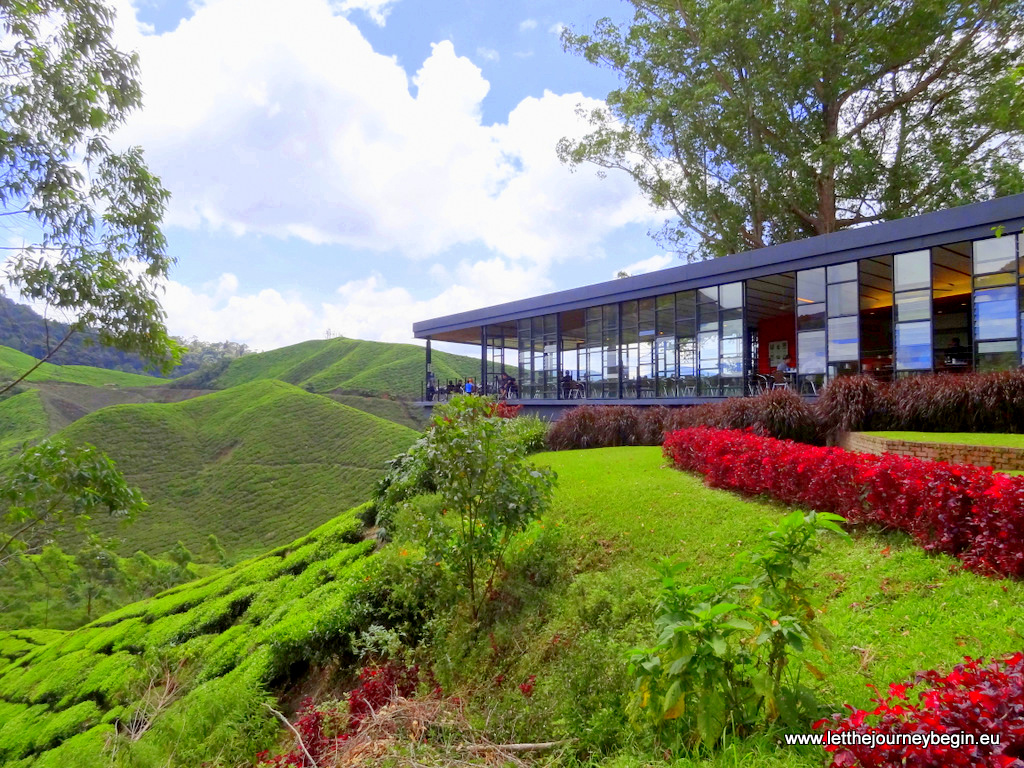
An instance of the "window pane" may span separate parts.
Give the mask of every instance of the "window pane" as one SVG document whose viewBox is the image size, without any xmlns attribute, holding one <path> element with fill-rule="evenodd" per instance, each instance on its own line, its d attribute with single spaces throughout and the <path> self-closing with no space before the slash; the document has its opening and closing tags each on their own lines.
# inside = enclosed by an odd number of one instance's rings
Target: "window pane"
<svg viewBox="0 0 1024 768">
<path fill-rule="evenodd" d="M 720 304 L 723 309 L 732 309 L 742 307 L 743 299 L 743 285 L 741 281 L 720 286 Z"/>
<path fill-rule="evenodd" d="M 931 310 L 930 291 L 913 291 L 895 295 L 897 322 L 901 322 L 930 319 Z"/>
<path fill-rule="evenodd" d="M 718 366 L 719 348 L 719 337 L 717 331 L 711 332 L 701 332 L 698 337 L 699 351 L 699 365 L 701 369 L 713 369 L 717 371 Z"/>
<path fill-rule="evenodd" d="M 684 318 L 695 317 L 696 312 L 695 291 L 683 291 L 675 294 L 676 307 L 677 317 Z"/>
<path fill-rule="evenodd" d="M 848 282 L 828 286 L 828 316 L 835 317 L 849 315 L 856 315 L 858 311 L 858 288 L 856 282 Z"/>
<path fill-rule="evenodd" d="M 982 372 L 1008 370 L 1014 370 L 1017 366 L 1017 341 L 1003 341 L 1001 342 L 983 342 L 978 344 L 977 364 L 978 370 Z"/>
<path fill-rule="evenodd" d="M 825 373 L 826 365 L 825 332 L 821 331 L 812 331 L 798 333 L 798 370 L 800 374 Z"/>
<path fill-rule="evenodd" d="M 710 286 L 712 287 L 701 288 L 698 292 L 698 303 L 718 303 L 718 286 Z"/>
<path fill-rule="evenodd" d="M 895 333 L 896 355 L 896 368 L 903 370 L 930 369 L 931 365 L 931 323 L 927 322 L 902 323 L 896 325 Z"/>
<path fill-rule="evenodd" d="M 1012 285 L 1015 279 L 1013 274 L 1007 273 L 992 273 L 994 274 L 983 275 L 976 277 L 974 282 L 976 288 L 984 288 L 1008 285 Z"/>
<path fill-rule="evenodd" d="M 975 291 L 974 307 L 975 321 L 975 335 L 977 339 L 988 339 L 1011 338 L 1016 337 L 1017 316 L 1016 289 L 1012 286 Z"/>
<path fill-rule="evenodd" d="M 797 273 L 797 304 L 805 304 L 825 302 L 825 272 L 823 268 L 802 271 Z"/>
<path fill-rule="evenodd" d="M 857 262 L 848 262 L 848 263 L 827 267 L 827 278 L 829 283 L 852 281 L 857 279 L 857 271 L 858 267 Z"/>
<path fill-rule="evenodd" d="M 797 326 L 799 331 L 810 330 L 817 330 L 825 328 L 825 303 L 809 305 L 801 305 L 797 307 Z"/>
<path fill-rule="evenodd" d="M 858 317 L 849 317 L 830 319 L 828 323 L 828 355 L 829 361 L 853 361 L 858 360 Z"/>
<path fill-rule="evenodd" d="M 671 294 L 656 296 L 656 305 L 659 312 L 666 310 L 671 311 L 674 307 L 674 296 Z"/>
<path fill-rule="evenodd" d="M 895 279 L 895 290 L 900 291 L 927 288 L 931 287 L 930 270 L 930 251 L 922 250 L 902 254 L 898 254 L 894 257 Z"/>
<path fill-rule="evenodd" d="M 974 242 L 974 273 L 978 275 L 999 272 L 1016 271 L 1016 238 L 1013 234 Z"/>
</svg>

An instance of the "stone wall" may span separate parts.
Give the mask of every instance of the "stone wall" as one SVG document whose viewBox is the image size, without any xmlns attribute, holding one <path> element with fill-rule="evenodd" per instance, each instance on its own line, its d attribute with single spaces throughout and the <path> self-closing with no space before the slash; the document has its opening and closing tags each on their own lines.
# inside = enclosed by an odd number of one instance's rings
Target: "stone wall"
<svg viewBox="0 0 1024 768">
<path fill-rule="evenodd" d="M 978 466 L 988 466 L 998 470 L 1024 471 L 1024 449 L 1007 447 L 962 445 L 939 443 L 928 443 L 897 440 L 859 433 L 845 433 L 840 440 L 840 446 L 847 450 L 873 454 L 892 453 L 959 464 L 972 464 Z"/>
</svg>

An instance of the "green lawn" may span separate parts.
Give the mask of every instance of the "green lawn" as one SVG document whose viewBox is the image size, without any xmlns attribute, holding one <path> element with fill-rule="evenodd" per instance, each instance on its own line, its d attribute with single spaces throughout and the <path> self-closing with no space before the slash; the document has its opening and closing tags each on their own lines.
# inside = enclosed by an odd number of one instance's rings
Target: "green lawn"
<svg viewBox="0 0 1024 768">
<path fill-rule="evenodd" d="M 865 432 L 864 434 L 895 440 L 918 442 L 950 444 L 1024 448 L 1024 434 L 966 433 L 942 433 L 920 432 L 890 431 Z"/>
</svg>

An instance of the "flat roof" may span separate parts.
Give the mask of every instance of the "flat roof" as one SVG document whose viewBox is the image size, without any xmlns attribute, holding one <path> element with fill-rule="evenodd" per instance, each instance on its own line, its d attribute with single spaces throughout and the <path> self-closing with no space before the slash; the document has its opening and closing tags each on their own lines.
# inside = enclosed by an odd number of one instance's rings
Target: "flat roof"
<svg viewBox="0 0 1024 768">
<path fill-rule="evenodd" d="M 413 326 L 414 337 L 421 338 L 450 335 L 447 340 L 479 343 L 479 333 L 471 340 L 468 334 L 455 332 L 527 317 L 652 296 L 776 274 L 783 271 L 799 270 L 927 248 L 947 243 L 993 236 L 995 227 L 1002 226 L 1008 234 L 1024 228 L 1024 197 L 1023 193 L 964 206 L 827 234 L 665 269 L 646 274 L 589 285 L 417 322 Z"/>
</svg>

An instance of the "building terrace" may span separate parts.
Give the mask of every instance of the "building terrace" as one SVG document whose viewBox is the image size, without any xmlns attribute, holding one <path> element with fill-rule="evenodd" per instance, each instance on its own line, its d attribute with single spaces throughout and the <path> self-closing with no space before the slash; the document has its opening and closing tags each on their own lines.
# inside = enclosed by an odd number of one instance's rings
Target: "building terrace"
<svg viewBox="0 0 1024 768">
<path fill-rule="evenodd" d="M 1024 193 L 775 246 L 414 323 L 414 336 L 427 340 L 426 381 L 437 387 L 431 372 L 431 341 L 471 344 L 480 349 L 480 391 L 499 393 L 510 375 L 515 379 L 518 398 L 536 405 L 566 405 L 567 400 L 647 404 L 683 404 L 757 393 L 765 388 L 785 387 L 814 396 L 829 378 L 860 372 L 885 380 L 925 373 L 1006 370 L 1021 366 L 1024 328 Z"/>
</svg>

